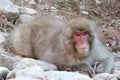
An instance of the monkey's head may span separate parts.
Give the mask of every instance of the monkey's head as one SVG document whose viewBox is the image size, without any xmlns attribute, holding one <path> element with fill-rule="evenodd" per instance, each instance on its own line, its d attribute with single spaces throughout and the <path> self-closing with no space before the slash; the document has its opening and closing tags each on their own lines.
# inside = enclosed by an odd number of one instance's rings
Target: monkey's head
<svg viewBox="0 0 120 80">
<path fill-rule="evenodd" d="M 91 33 L 90 24 L 88 19 L 84 18 L 76 18 L 78 19 L 74 19 L 69 22 L 69 26 L 71 29 L 71 39 L 72 39 L 74 43 L 74 47 L 78 54 L 79 55 L 82 57 L 84 57 L 88 56 L 92 45 L 91 46 L 93 39 L 93 35 Z"/>
</svg>

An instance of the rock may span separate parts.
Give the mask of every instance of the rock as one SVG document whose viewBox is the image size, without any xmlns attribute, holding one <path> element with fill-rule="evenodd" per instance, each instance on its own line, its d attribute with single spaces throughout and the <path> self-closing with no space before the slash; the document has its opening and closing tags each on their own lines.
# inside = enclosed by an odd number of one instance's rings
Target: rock
<svg viewBox="0 0 120 80">
<path fill-rule="evenodd" d="M 5 49 L 7 49 L 4 47 L 10 47 L 6 44 L 8 44 L 8 40 L 9 34 L 6 32 L 0 32 L 0 51 L 1 53 L 5 53 Z"/>
<path fill-rule="evenodd" d="M 3 32 L 0 32 L 0 46 L 6 41 L 5 36 Z"/>
<path fill-rule="evenodd" d="M 114 74 L 116 74 L 118 79 L 120 79 L 120 70 L 116 70 L 115 69 Z"/>
<path fill-rule="evenodd" d="M 18 13 L 19 12 L 18 8 L 20 7 L 14 4 L 9 0 L 0 0 L 0 9 L 6 12 L 11 12 L 16 13 L 17 12 Z"/>
<path fill-rule="evenodd" d="M 85 75 L 79 74 L 75 76 L 73 80 L 93 80 L 87 75 Z"/>
<path fill-rule="evenodd" d="M 33 9 L 24 7 L 22 7 L 21 8 L 20 7 L 21 13 L 26 14 L 36 14 L 38 12 Z"/>
<path fill-rule="evenodd" d="M 15 79 L 16 80 L 16 79 L 21 80 L 30 80 L 37 79 L 41 78 L 44 79 L 43 72 L 42 74 L 43 70 L 41 67 L 37 66 L 38 65 L 28 67 L 29 65 L 25 68 L 23 69 L 16 71 L 18 70 L 14 70 L 9 73 L 7 77 L 9 79 L 7 80 L 11 79 Z"/>
<path fill-rule="evenodd" d="M 39 73 L 40 74 L 42 74 L 38 72 L 53 70 L 56 70 L 58 68 L 54 65 L 43 61 L 37 60 L 36 60 L 29 58 L 23 58 L 21 61 L 16 63 L 13 70 L 9 73 L 7 77 L 8 79 L 11 78 L 15 78 L 17 76 L 21 76 L 19 75 L 24 76 L 24 75 L 28 76 L 26 75 L 30 76 L 33 75 L 31 76 L 35 76 Z"/>
<path fill-rule="evenodd" d="M 115 70 L 120 70 L 120 61 L 116 61 L 115 64 Z"/>
<path fill-rule="evenodd" d="M 27 69 L 26 70 L 18 71 L 16 76 L 14 77 L 16 78 L 11 78 L 6 80 L 92 80 L 89 76 L 81 74 L 77 72 L 73 72 L 59 71 L 42 71 L 38 69 L 39 70 L 35 70 L 35 67 Z"/>
<path fill-rule="evenodd" d="M 103 3 L 99 0 L 95 0 L 96 2 L 96 4 L 100 4 Z"/>
<path fill-rule="evenodd" d="M 83 14 L 89 15 L 89 12 L 85 11 L 82 11 L 82 15 Z"/>
<path fill-rule="evenodd" d="M 28 4 L 32 5 L 36 5 L 36 4 L 35 0 L 30 0 Z"/>
<path fill-rule="evenodd" d="M 7 39 L 8 35 L 7 33 L 0 32 L 0 66 L 6 67 L 10 70 L 13 69 L 13 66 L 16 60 L 17 59 L 13 58 L 12 54 L 6 51 L 4 50 L 6 49 L 4 49 L 7 43 Z M 7 44 L 7 46 L 8 46 L 8 45 Z"/>
<path fill-rule="evenodd" d="M 55 70 L 58 68 L 54 65 L 47 62 L 42 61 L 38 60 L 35 60 L 31 58 L 23 58 L 18 64 L 17 62 L 14 69 L 20 69 L 18 70 L 23 69 L 24 69 L 28 67 L 35 66 L 40 66 L 44 71 Z"/>
<path fill-rule="evenodd" d="M 0 52 L 0 66 L 2 66 L 6 67 L 11 70 L 12 68 L 13 70 L 13 66 L 16 60 L 13 58 L 7 55 L 8 54 L 10 53 L 4 52 Z"/>
<path fill-rule="evenodd" d="M 12 53 L 8 52 L 2 47 L 0 45 L 0 66 L 6 67 L 10 70 L 14 69 L 13 68 L 13 65 L 21 59 L 21 58 Z M 4 43 L 3 46 L 5 45 Z M 6 41 L 5 43 L 7 43 Z M 7 35 L 6 34 L 6 36 L 7 36 Z"/>
<path fill-rule="evenodd" d="M 15 64 L 17 65 L 15 65 L 13 70 L 9 72 L 8 77 L 7 75 L 7 80 L 92 80 L 89 76 L 81 74 L 78 72 L 74 72 L 58 71 L 54 71 L 57 69 L 55 65 L 54 67 L 54 65 L 43 61 L 31 59 L 32 58 L 24 58 L 19 62 Z"/>
<path fill-rule="evenodd" d="M 42 10 L 48 10 L 50 8 L 49 5 L 39 5 L 39 9 Z"/>
<path fill-rule="evenodd" d="M 18 22 L 19 23 L 24 24 L 22 23 L 26 23 L 32 20 L 33 18 L 34 20 L 34 17 L 28 14 L 24 14 L 20 15 Z"/>
<path fill-rule="evenodd" d="M 53 5 L 51 8 L 50 6 L 50 10 L 55 12 L 58 11 Z"/>
<path fill-rule="evenodd" d="M 6 12 L 6 13 L 10 12 L 15 13 L 19 13 L 21 9 L 21 13 L 32 14 L 36 14 L 37 12 L 33 9 L 20 6 L 13 4 L 14 3 L 9 0 L 3 0 L 5 1 L 1 0 L 0 1 L 0 9 Z"/>
<path fill-rule="evenodd" d="M 78 72 L 73 72 L 59 71 L 49 71 L 45 72 L 45 75 L 48 80 L 91 80 L 89 76 L 81 74 Z"/>
<path fill-rule="evenodd" d="M 6 77 L 9 72 L 8 68 L 0 66 L 0 80 L 2 80 L 6 79 Z"/>
<path fill-rule="evenodd" d="M 118 80 L 117 77 L 118 76 L 114 74 L 102 73 L 100 74 L 98 74 L 93 77 L 93 80 Z"/>
</svg>

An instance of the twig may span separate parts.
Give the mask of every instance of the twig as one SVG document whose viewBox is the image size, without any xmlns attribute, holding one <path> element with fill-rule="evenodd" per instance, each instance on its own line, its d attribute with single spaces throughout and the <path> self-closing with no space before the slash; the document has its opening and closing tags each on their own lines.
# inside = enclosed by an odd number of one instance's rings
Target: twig
<svg viewBox="0 0 120 80">
<path fill-rule="evenodd" d="M 9 26 L 13 28 L 16 27 L 14 25 L 9 22 L 5 19 L 0 19 L 3 23 L 4 22 Z"/>
<path fill-rule="evenodd" d="M 96 69 L 97 69 L 98 62 L 95 62 L 95 65 L 93 69 L 93 77 L 96 73 Z"/>
</svg>

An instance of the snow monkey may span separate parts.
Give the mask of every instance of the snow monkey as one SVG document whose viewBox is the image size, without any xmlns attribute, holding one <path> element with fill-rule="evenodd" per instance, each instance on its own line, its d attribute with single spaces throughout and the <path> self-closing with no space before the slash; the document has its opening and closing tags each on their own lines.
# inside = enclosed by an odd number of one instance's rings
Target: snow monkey
<svg viewBox="0 0 120 80">
<path fill-rule="evenodd" d="M 102 43 L 99 39 L 98 33 L 97 32 L 97 28 L 95 22 L 89 19 L 82 17 L 75 18 L 67 22 L 64 21 L 64 20 L 51 16 L 41 16 L 36 18 L 30 22 L 25 24 L 23 24 L 16 28 L 12 33 L 11 39 L 12 41 L 12 49 L 15 53 L 20 55 L 24 57 L 29 57 L 33 58 L 38 59 L 49 62 L 56 65 L 59 68 L 57 69 L 64 70 L 65 68 L 69 68 L 72 70 L 78 70 L 87 72 L 88 74 L 93 73 L 93 71 L 96 65 L 95 73 L 100 73 L 104 72 L 108 73 L 112 73 L 114 65 L 114 61 L 113 57 L 111 53 Z"/>
</svg>

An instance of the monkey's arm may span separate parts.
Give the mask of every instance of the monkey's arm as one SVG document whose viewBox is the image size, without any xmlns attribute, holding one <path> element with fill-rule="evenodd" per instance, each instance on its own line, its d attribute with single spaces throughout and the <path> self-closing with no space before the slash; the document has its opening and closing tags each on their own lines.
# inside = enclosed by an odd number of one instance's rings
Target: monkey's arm
<svg viewBox="0 0 120 80">
<path fill-rule="evenodd" d="M 86 74 L 90 76 L 92 76 L 93 72 L 93 68 L 87 63 L 81 63 L 83 64 L 79 64 L 79 66 L 77 70 L 81 71 L 79 72 L 81 73 Z"/>
<path fill-rule="evenodd" d="M 96 73 L 102 73 L 102 72 L 106 72 L 106 73 L 112 73 L 113 69 L 114 69 L 114 59 L 112 53 L 108 50 L 106 46 L 105 46 L 100 42 L 99 38 L 95 38 L 95 40 L 94 40 L 94 46 L 96 46 L 96 47 L 94 47 L 93 53 L 94 53 L 94 59 L 96 59 L 94 60 L 94 63 L 98 61 L 98 65 L 96 69 L 96 71 L 95 71 Z M 96 53 L 94 53 L 95 51 Z M 97 46 L 98 46 L 98 47 Z"/>
<path fill-rule="evenodd" d="M 96 69 L 96 73 L 104 73 L 102 72 L 109 73 L 113 73 L 114 67 L 114 61 L 113 57 L 108 57 L 110 58 L 107 58 L 100 63 Z"/>
</svg>

